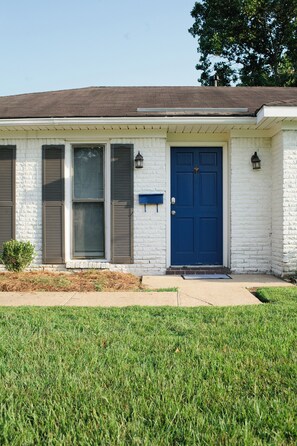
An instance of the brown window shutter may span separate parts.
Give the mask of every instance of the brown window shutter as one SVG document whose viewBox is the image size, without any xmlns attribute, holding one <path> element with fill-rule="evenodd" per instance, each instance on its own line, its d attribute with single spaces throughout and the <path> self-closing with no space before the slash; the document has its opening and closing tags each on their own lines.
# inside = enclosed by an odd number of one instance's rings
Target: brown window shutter
<svg viewBox="0 0 297 446">
<path fill-rule="evenodd" d="M 127 144 L 112 144 L 111 147 L 111 243 L 112 263 L 117 263 L 126 264 L 133 263 L 133 174 L 134 170 L 133 165 L 133 145 Z"/>
<path fill-rule="evenodd" d="M 12 146 L 8 145 L 4 146 L 0 145 L 0 150 L 0 250 L 1 252 L 3 243 L 14 238 L 15 238 L 15 170 L 16 150 L 16 146 Z"/>
<path fill-rule="evenodd" d="M 50 264 L 64 263 L 64 175 L 64 161 L 65 145 L 42 145 L 43 177 L 42 197 L 43 207 L 43 263 Z"/>
</svg>

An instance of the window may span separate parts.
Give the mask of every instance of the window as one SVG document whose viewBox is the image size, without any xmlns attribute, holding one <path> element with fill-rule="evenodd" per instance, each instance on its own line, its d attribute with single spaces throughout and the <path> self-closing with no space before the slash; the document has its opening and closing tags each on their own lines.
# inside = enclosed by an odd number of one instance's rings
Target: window
<svg viewBox="0 0 297 446">
<path fill-rule="evenodd" d="M 72 202 L 73 214 L 73 256 L 76 258 L 104 258 L 105 255 L 104 248 L 105 243 L 104 238 L 104 146 L 100 145 L 82 145 L 73 147 L 73 198 Z"/>
</svg>

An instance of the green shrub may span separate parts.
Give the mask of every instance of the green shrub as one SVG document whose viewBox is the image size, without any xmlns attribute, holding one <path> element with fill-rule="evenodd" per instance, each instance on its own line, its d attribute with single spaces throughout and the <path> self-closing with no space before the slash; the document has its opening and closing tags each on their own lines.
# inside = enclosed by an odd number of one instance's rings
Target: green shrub
<svg viewBox="0 0 297 446">
<path fill-rule="evenodd" d="M 3 249 L 1 257 L 1 261 L 5 266 L 8 271 L 18 272 L 22 271 L 31 264 L 35 256 L 35 250 L 33 245 L 28 241 L 27 242 L 14 240 L 11 240 L 3 243 Z"/>
</svg>

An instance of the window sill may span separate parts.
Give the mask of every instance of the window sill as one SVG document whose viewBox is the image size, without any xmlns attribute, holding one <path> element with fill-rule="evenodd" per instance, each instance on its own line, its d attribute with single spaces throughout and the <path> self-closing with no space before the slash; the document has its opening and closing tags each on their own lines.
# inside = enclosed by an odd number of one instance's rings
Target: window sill
<svg viewBox="0 0 297 446">
<path fill-rule="evenodd" d="M 107 269 L 109 262 L 108 260 L 104 259 L 71 259 L 73 260 L 66 261 L 66 268 L 81 269 Z"/>
</svg>

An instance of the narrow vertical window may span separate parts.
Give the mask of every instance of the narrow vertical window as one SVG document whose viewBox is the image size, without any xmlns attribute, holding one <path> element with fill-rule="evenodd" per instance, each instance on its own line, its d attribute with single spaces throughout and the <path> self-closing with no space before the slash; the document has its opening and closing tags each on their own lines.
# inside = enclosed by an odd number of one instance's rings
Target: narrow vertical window
<svg viewBox="0 0 297 446">
<path fill-rule="evenodd" d="M 104 249 L 105 242 L 104 241 L 104 147 L 100 145 L 96 146 L 74 146 L 73 165 L 73 253 L 75 258 L 104 258 L 105 254 Z"/>
</svg>

